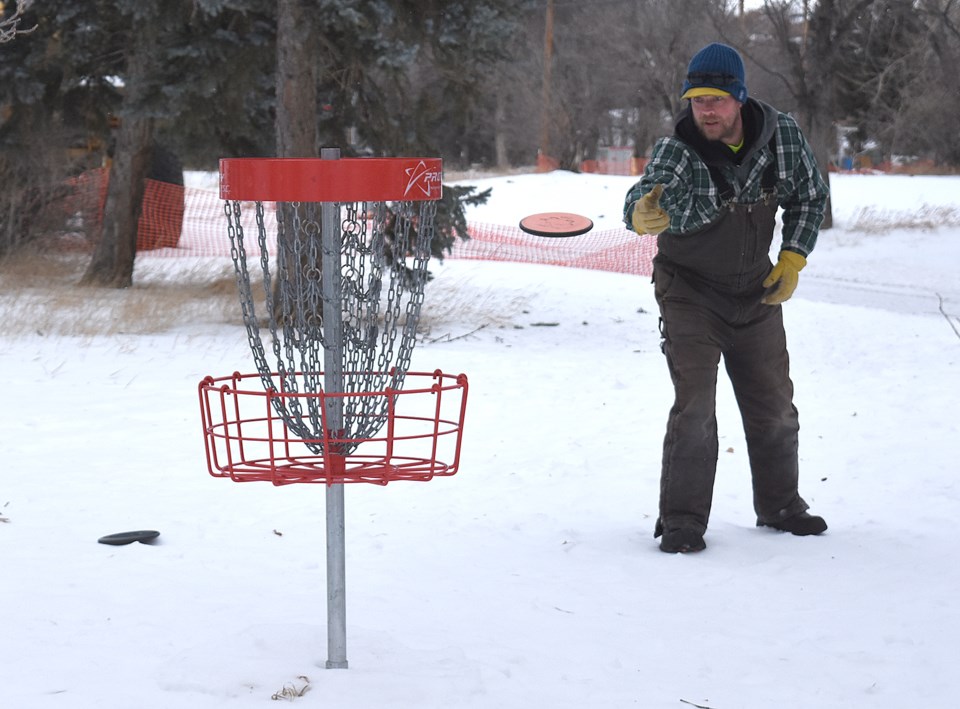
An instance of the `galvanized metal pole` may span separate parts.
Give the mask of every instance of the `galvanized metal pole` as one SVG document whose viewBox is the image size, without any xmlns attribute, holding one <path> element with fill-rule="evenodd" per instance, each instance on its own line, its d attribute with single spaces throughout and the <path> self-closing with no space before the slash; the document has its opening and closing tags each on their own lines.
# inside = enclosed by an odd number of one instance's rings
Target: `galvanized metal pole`
<svg viewBox="0 0 960 709">
<path fill-rule="evenodd" d="M 321 240 L 322 252 L 321 285 L 323 300 L 324 366 L 324 389 L 327 394 L 339 394 L 344 392 L 344 377 L 342 369 L 343 331 L 341 304 L 341 236 L 338 204 L 323 202 L 321 206 Z M 325 668 L 347 668 L 346 637 L 344 484 L 333 484 L 326 487 L 327 620 L 328 624 L 328 657 Z M 325 398 L 328 427 L 331 437 L 340 436 L 343 429 L 343 401 L 340 396 Z M 335 467 L 343 464 L 339 451 L 325 450 L 324 454 L 327 465 Z M 322 148 L 321 159 L 335 160 L 340 158 L 340 150 L 336 148 Z"/>
</svg>

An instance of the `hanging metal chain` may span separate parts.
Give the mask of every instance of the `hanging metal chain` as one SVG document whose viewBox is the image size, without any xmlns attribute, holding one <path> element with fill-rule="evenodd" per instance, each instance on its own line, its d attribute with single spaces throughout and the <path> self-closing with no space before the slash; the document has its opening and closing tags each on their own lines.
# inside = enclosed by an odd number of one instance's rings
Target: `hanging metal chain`
<svg viewBox="0 0 960 709">
<path fill-rule="evenodd" d="M 226 202 L 231 253 L 238 281 L 241 308 L 250 348 L 266 391 L 305 395 L 272 398 L 274 408 L 293 434 L 305 440 L 313 453 L 323 453 L 323 423 L 323 407 L 318 394 L 343 394 L 342 430 L 327 433 L 346 443 L 338 444 L 337 454 L 351 453 L 360 442 L 375 435 L 386 421 L 389 398 L 361 394 L 401 389 L 411 362 L 427 279 L 436 204 L 433 200 L 388 204 L 381 202 L 337 203 L 340 253 L 328 253 L 323 249 L 321 203 L 277 203 L 276 267 L 271 268 L 269 241 L 263 203 L 255 203 L 257 238 L 255 255 L 262 278 L 264 313 L 258 316 L 241 218 L 241 203 Z M 324 391 L 324 356 L 339 353 L 342 392 Z M 323 272 L 326 259 L 339 275 L 339 287 L 326 290 L 337 293 L 337 303 L 324 303 Z M 335 338 L 330 337 L 323 321 L 324 306 L 333 306 L 340 315 Z"/>
</svg>

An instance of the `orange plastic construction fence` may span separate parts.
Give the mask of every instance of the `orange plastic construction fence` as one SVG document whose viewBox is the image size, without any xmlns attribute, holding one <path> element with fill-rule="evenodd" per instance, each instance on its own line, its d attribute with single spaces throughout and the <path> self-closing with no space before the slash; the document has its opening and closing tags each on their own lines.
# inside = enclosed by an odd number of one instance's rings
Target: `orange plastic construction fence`
<svg viewBox="0 0 960 709">
<path fill-rule="evenodd" d="M 525 234 L 517 226 L 472 222 L 468 225 L 469 241 L 458 240 L 447 258 L 501 261 L 563 266 L 649 276 L 652 271 L 652 260 L 656 253 L 656 237 L 638 235 L 621 228 L 595 229 L 587 234 L 567 239 L 549 239 Z M 224 226 L 224 203 L 216 191 L 190 187 L 185 188 L 149 180 L 146 185 L 138 243 L 139 257 L 230 257 L 230 246 Z M 97 170 L 85 174 L 75 182 L 75 193 L 64 207 L 90 224 L 101 218 L 106 192 L 105 171 Z M 276 220 L 272 218 L 267 226 L 275 239 Z M 256 224 L 250 216 L 249 233 L 256 233 Z M 267 203 L 265 207 L 272 214 L 274 205 Z M 75 247 L 78 239 L 64 241 Z M 82 248 L 91 247 L 87 242 L 81 242 Z M 253 209 L 244 212 L 253 215 Z"/>
</svg>

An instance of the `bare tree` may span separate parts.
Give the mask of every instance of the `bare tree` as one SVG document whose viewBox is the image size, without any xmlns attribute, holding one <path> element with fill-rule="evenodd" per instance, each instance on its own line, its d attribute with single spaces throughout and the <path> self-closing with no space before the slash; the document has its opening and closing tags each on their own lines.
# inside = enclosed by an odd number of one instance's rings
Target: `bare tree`
<svg viewBox="0 0 960 709">
<path fill-rule="evenodd" d="M 694 52 L 716 36 L 705 8 L 723 6 L 723 0 L 639 0 L 635 2 L 589 3 L 558 3 L 554 24 L 554 45 L 550 104 L 545 106 L 553 155 L 564 166 L 576 168 L 583 157 L 592 157 L 600 138 L 625 131 L 633 138 L 638 154 L 646 154 L 654 139 L 672 131 L 672 120 L 681 107 L 680 92 L 687 63 Z"/>
<path fill-rule="evenodd" d="M 36 28 L 35 26 L 28 29 L 21 29 L 19 25 L 23 17 L 23 13 L 29 9 L 33 0 L 18 0 L 16 9 L 9 17 L 0 17 L 0 43 L 4 43 L 12 40 L 18 35 L 28 34 Z"/>
<path fill-rule="evenodd" d="M 902 60 L 911 69 L 911 76 L 905 80 L 901 79 L 901 99 L 894 114 L 889 116 L 886 136 L 892 153 L 932 157 L 940 165 L 957 166 L 960 162 L 960 136 L 956 129 L 956 117 L 960 111 L 960 74 L 956 69 L 960 61 L 960 0 L 922 0 L 913 8 L 914 16 L 922 22 L 923 28 L 917 35 Z"/>
<path fill-rule="evenodd" d="M 666 130 L 672 132 L 674 119 L 682 108 L 681 91 L 688 63 L 695 52 L 707 43 L 716 39 L 716 32 L 709 19 L 724 7 L 723 0 L 704 2 L 697 0 L 649 0 L 641 5 L 627 27 L 637 82 L 635 103 L 638 119 L 635 129 L 635 140 L 638 151 L 642 154 Z"/>
<path fill-rule="evenodd" d="M 824 179 L 829 183 L 830 158 L 835 141 L 834 122 L 837 118 L 837 82 L 842 75 L 842 60 L 848 38 L 859 15 L 868 9 L 877 0 L 821 0 L 811 9 L 809 0 L 765 0 L 760 12 L 765 22 L 764 32 L 748 37 L 746 28 L 740 25 L 741 37 L 731 41 L 754 65 L 775 78 L 787 89 L 792 100 L 795 114 L 814 152 Z M 832 209 L 829 201 L 822 228 L 827 229 L 832 226 Z M 727 22 L 725 31 L 733 32 L 736 26 Z M 773 50 L 764 57 L 765 45 L 771 45 Z"/>
</svg>

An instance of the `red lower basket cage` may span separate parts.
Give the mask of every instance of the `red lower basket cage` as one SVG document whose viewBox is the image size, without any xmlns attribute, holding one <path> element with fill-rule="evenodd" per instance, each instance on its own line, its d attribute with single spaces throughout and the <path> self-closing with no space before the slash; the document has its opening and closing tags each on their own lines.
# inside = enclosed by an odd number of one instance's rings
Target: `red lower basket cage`
<svg viewBox="0 0 960 709">
<path fill-rule="evenodd" d="M 237 482 L 268 481 L 276 485 L 299 483 L 371 483 L 384 485 L 397 480 L 427 481 L 434 477 L 454 475 L 458 470 L 468 387 L 466 375 L 449 375 L 439 372 L 408 372 L 403 390 L 333 394 L 269 391 L 263 389 L 260 375 L 235 373 L 229 377 L 205 378 L 199 386 L 203 432 L 209 473 L 216 477 L 228 477 Z M 309 441 L 292 434 L 278 412 L 275 400 L 292 397 L 313 398 L 322 412 L 331 398 L 382 397 L 387 399 L 381 427 L 369 438 L 346 440 L 324 429 L 322 437 Z M 337 455 L 337 449 L 351 452 Z"/>
</svg>

